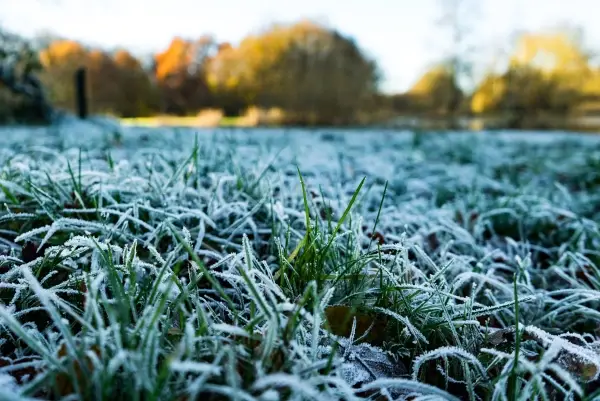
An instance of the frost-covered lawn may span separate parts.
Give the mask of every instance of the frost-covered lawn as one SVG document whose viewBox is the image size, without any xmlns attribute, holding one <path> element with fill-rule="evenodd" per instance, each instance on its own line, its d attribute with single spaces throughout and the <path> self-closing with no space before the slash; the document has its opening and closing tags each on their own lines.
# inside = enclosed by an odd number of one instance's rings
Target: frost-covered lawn
<svg viewBox="0 0 600 401">
<path fill-rule="evenodd" d="M 596 399 L 600 394 L 600 140 L 590 136 L 533 134 L 422 135 L 389 132 L 215 131 L 124 129 L 120 132 L 81 126 L 59 129 L 0 129 L 0 350 L 0 400 L 219 400 L 496 399 Z"/>
</svg>

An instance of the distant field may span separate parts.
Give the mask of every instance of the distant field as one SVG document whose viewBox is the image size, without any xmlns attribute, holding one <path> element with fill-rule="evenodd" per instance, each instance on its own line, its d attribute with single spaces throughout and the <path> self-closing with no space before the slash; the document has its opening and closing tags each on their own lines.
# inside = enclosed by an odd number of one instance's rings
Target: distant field
<svg viewBox="0 0 600 401">
<path fill-rule="evenodd" d="M 210 121 L 196 117 L 156 116 L 158 117 L 127 118 L 119 119 L 124 126 L 157 128 L 166 127 L 202 127 L 219 126 L 224 127 L 235 126 L 239 127 L 253 125 L 245 123 L 244 117 L 223 117 L 220 122 Z M 530 123 L 540 124 L 546 127 L 563 130 L 567 127 L 572 130 L 591 132 L 600 132 L 600 117 L 588 116 L 573 118 L 568 120 L 560 119 L 546 119 Z M 439 130 L 448 128 L 449 121 L 443 119 L 417 118 L 404 116 L 391 119 L 386 123 L 378 123 L 380 125 L 399 128 L 427 130 Z M 483 132 L 487 129 L 494 129 L 502 126 L 507 122 L 500 118 L 488 117 L 484 118 L 473 117 L 460 119 L 459 124 L 464 129 Z"/>
<path fill-rule="evenodd" d="M 376 131 L 228 130 L 129 128 L 104 130 L 95 126 L 76 125 L 55 129 L 2 129 L 0 137 L 0 400 L 199 400 L 595 400 L 600 394 L 600 140 L 592 136 L 533 133 L 442 134 L 414 135 L 408 132 Z M 178 127 L 183 120 L 168 120 Z"/>
<path fill-rule="evenodd" d="M 195 116 L 190 117 L 162 116 L 160 117 L 125 118 L 119 120 L 123 125 L 127 126 L 150 127 L 195 127 L 205 125 Z M 239 125 L 240 118 L 236 117 L 224 117 L 219 124 L 221 126 L 232 126 Z"/>
</svg>

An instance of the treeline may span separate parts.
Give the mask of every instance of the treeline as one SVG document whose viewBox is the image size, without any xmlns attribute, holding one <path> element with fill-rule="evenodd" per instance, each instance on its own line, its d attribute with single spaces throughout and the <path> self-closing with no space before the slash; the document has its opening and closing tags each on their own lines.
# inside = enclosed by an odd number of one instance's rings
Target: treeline
<svg viewBox="0 0 600 401">
<path fill-rule="evenodd" d="M 283 110 L 286 124 L 350 124 L 370 106 L 377 93 L 379 77 L 377 66 L 351 39 L 332 29 L 309 21 L 303 21 L 292 25 L 275 25 L 264 31 L 247 37 L 237 46 L 217 42 L 207 36 L 194 40 L 175 37 L 166 49 L 145 62 L 123 49 L 111 52 L 91 48 L 72 40 L 64 39 L 50 40 L 38 49 L 40 70 L 38 74 L 53 105 L 62 109 L 73 110 L 75 106 L 73 76 L 78 68 L 85 67 L 87 71 L 90 112 L 125 117 L 153 116 L 158 114 L 189 116 L 208 108 L 224 110 L 225 115 L 236 116 L 251 107 Z M 11 106 L 5 103 L 0 105 L 4 109 Z"/>
<path fill-rule="evenodd" d="M 592 55 L 570 31 L 556 31 L 528 33 L 519 36 L 510 55 L 502 60 L 504 66 L 490 65 L 488 71 L 471 92 L 464 91 L 458 86 L 456 77 L 449 65 L 441 64 L 426 72 L 408 92 L 388 97 L 388 105 L 401 115 L 436 117 L 466 117 L 496 118 L 499 125 L 517 128 L 530 127 L 547 128 L 569 118 L 576 119 L 584 116 L 600 116 L 600 69 L 594 61 Z"/>
<path fill-rule="evenodd" d="M 93 48 L 69 39 L 47 37 L 42 40 L 25 41 L 13 35 L 0 33 L 0 64 L 11 58 L 11 66 L 0 69 L 0 121 L 41 118 L 44 114 L 39 102 L 33 105 L 24 92 L 15 91 L 15 76 L 21 76 L 21 82 L 30 81 L 33 73 L 38 78 L 51 104 L 60 109 L 75 111 L 75 95 L 73 79 L 76 70 L 82 66 L 87 70 L 90 113 L 120 117 L 171 116 L 195 116 L 205 109 L 217 110 L 226 116 L 238 116 L 253 108 L 272 111 L 279 124 L 310 125 L 344 125 L 388 121 L 400 116 L 413 116 L 451 120 L 466 116 L 501 117 L 503 126 L 522 127 L 549 116 L 556 118 L 575 115 L 596 114 L 600 111 L 600 71 L 578 41 L 567 32 L 550 32 L 521 35 L 503 66 L 493 65 L 470 93 L 460 88 L 456 60 L 431 67 L 407 93 L 389 95 L 379 92 L 380 76 L 378 66 L 352 39 L 329 27 L 309 21 L 288 25 L 276 25 L 245 38 L 237 45 L 220 43 L 207 35 L 196 39 L 174 38 L 166 49 L 145 59 L 135 56 L 125 49 L 110 51 Z"/>
</svg>

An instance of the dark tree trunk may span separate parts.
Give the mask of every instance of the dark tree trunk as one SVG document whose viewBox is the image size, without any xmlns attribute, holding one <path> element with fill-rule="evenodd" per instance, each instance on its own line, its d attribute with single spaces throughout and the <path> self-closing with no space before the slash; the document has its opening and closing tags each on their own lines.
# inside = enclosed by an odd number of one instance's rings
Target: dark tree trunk
<svg viewBox="0 0 600 401">
<path fill-rule="evenodd" d="M 86 71 L 84 67 L 77 69 L 75 76 L 76 103 L 76 108 L 79 118 L 83 119 L 87 118 L 88 114 L 88 110 L 86 76 Z"/>
</svg>

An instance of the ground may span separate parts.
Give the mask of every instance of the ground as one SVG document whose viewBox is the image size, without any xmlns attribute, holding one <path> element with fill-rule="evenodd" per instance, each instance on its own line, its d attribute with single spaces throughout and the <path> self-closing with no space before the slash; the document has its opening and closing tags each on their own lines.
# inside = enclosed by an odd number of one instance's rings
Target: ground
<svg viewBox="0 0 600 401">
<path fill-rule="evenodd" d="M 0 133 L 0 187 L 3 206 L 0 225 L 0 399 L 164 400 L 225 399 L 251 400 L 486 399 L 596 399 L 600 393 L 600 231 L 600 138 L 575 134 L 507 133 L 448 134 L 378 131 L 227 130 L 160 129 L 66 124 L 56 128 L 6 128 Z"/>
</svg>

